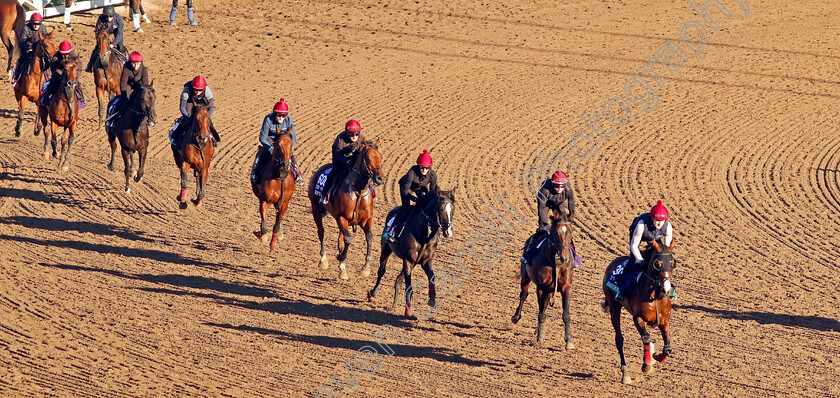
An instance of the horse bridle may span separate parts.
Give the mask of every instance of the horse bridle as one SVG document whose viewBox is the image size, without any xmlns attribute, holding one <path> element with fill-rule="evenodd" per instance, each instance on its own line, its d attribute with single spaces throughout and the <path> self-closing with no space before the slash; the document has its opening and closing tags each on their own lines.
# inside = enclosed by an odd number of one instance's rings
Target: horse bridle
<svg viewBox="0 0 840 398">
<path fill-rule="evenodd" d="M 654 284 L 655 291 L 658 291 L 663 288 L 662 283 L 658 277 L 654 278 L 649 275 L 646 268 L 642 273 L 646 278 Z M 651 259 L 653 269 L 658 273 L 660 273 L 663 267 L 659 261 L 660 266 L 657 266 L 657 258 Z M 676 264 L 676 260 L 670 252 L 664 254 L 660 253 L 655 255 L 657 257 L 671 257 L 671 262 Z M 670 281 L 670 276 L 666 276 L 663 281 Z M 673 269 L 674 265 L 672 263 L 671 267 Z"/>
<path fill-rule="evenodd" d="M 274 151 L 270 151 L 272 152 L 272 158 L 278 166 L 278 168 L 284 168 L 286 163 L 285 159 L 280 158 L 280 153 L 274 153 Z M 289 136 L 288 130 L 285 130 L 285 132 L 277 135 L 277 136 L 274 141 L 275 141 L 275 144 L 279 138 L 283 136 Z"/>
<path fill-rule="evenodd" d="M 556 251 L 555 255 L 558 253 L 562 253 L 563 247 L 564 249 L 567 245 L 563 244 L 560 236 L 554 228 L 551 228 L 549 235 L 549 243 L 554 250 Z M 551 239 L 551 235 L 557 235 L 559 244 L 559 248 L 558 249 L 558 245 L 553 242 L 553 239 Z M 562 221 L 558 221 L 558 225 L 561 222 L 568 221 L 566 220 L 560 220 Z"/>
<path fill-rule="evenodd" d="M 449 229 L 453 224 L 451 220 L 447 223 L 441 223 L 440 218 L 440 211 L 435 211 L 435 219 L 433 219 L 425 212 L 425 208 L 421 207 L 421 212 L 426 219 L 428 223 L 444 230 Z M 434 204 L 436 205 L 433 207 L 438 207 L 441 197 L 436 195 L 436 198 Z"/>
<path fill-rule="evenodd" d="M 374 177 L 376 177 L 376 172 L 381 172 L 382 168 L 380 167 L 376 168 L 372 168 L 369 163 L 368 159 L 365 155 L 368 150 L 375 147 L 369 146 L 364 148 L 364 151 L 360 152 L 359 156 L 363 156 L 363 163 L 365 168 L 364 173 L 354 168 L 350 171 L 357 173 L 370 179 L 375 181 Z M 380 185 L 376 184 L 374 181 L 374 185 Z"/>
<path fill-rule="evenodd" d="M 142 115 L 141 122 L 146 119 L 147 121 L 151 114 L 152 107 L 146 108 L 143 102 L 143 91 L 148 90 L 141 85 L 136 96 L 137 97 L 136 101 L 140 101 L 140 105 L 141 110 L 140 111 L 132 109 L 130 105 L 127 109 L 128 111 L 137 115 Z"/>
</svg>

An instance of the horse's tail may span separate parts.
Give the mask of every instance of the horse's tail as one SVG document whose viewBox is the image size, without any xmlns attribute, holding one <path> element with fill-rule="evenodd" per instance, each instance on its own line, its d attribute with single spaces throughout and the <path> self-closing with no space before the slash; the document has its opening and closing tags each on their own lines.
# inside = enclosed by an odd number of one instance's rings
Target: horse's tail
<svg viewBox="0 0 840 398">
<path fill-rule="evenodd" d="M 26 16 L 26 12 L 24 8 L 19 4 L 21 3 L 16 2 L 16 17 L 14 22 L 13 29 L 16 35 L 16 41 L 20 36 L 24 28 L 26 20 L 25 21 Z"/>
</svg>

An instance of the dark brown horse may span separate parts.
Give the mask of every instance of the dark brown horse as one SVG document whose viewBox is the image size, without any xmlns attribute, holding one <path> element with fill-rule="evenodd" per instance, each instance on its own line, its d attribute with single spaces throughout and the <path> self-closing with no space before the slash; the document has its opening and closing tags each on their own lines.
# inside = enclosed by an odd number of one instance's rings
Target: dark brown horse
<svg viewBox="0 0 840 398">
<path fill-rule="evenodd" d="M 515 325 L 520 319 L 523 305 L 529 293 L 528 289 L 532 281 L 536 286 L 539 306 L 538 323 L 536 331 L 538 342 L 544 341 L 546 310 L 549 304 L 553 305 L 553 298 L 556 292 L 560 291 L 562 297 L 563 313 L 562 317 L 564 322 L 566 349 L 574 349 L 571 332 L 570 301 L 573 276 L 573 259 L 570 246 L 573 229 L 573 224 L 562 214 L 560 217 L 550 216 L 551 222 L 548 238 L 538 248 L 531 261 L 520 266 L 521 288 L 519 304 L 511 320 Z"/>
<path fill-rule="evenodd" d="M 205 189 L 209 175 L 210 163 L 215 152 L 215 147 L 211 141 L 209 107 L 202 102 L 200 103 L 193 102 L 190 120 L 188 121 L 187 130 L 183 132 L 178 147 L 171 146 L 176 164 L 180 170 L 181 182 L 181 191 L 178 199 L 181 209 L 187 209 L 186 196 L 186 190 L 188 186 L 188 171 L 192 169 L 196 179 L 196 198 L 191 200 L 196 207 L 200 206 L 206 193 Z"/>
<path fill-rule="evenodd" d="M 339 229 L 338 247 L 339 251 L 337 258 L 339 262 L 340 273 L 339 277 L 345 280 L 349 279 L 344 262 L 350 245 L 352 241 L 351 226 L 354 232 L 357 225 L 364 229 L 367 245 L 367 253 L 361 274 L 364 278 L 370 275 L 369 263 L 371 259 L 373 215 L 373 200 L 370 188 L 371 184 L 375 186 L 383 183 L 385 178 L 382 169 L 382 156 L 378 149 L 379 141 L 374 142 L 365 142 L 350 173 L 339 182 L 327 205 L 321 205 L 315 193 L 315 187 L 320 175 L 333 164 L 323 165 L 316 171 L 310 181 L 308 196 L 310 200 L 312 212 L 316 225 L 321 247 L 320 267 L 327 270 L 328 264 L 324 242 L 324 236 L 323 217 L 329 213 L 335 218 Z"/>
<path fill-rule="evenodd" d="M 98 62 L 94 63 L 93 75 L 96 88 L 96 92 L 99 108 L 99 130 L 102 130 L 106 114 L 108 101 L 112 95 L 117 95 L 121 94 L 120 81 L 123 65 L 112 51 L 110 47 L 111 41 L 109 32 L 104 28 L 99 30 L 96 36 L 96 50 L 98 54 Z M 107 92 L 108 100 L 104 100 Z"/>
<path fill-rule="evenodd" d="M 621 330 L 621 315 L 622 307 L 631 314 L 635 326 L 642 337 L 644 353 L 642 372 L 649 373 L 653 370 L 652 358 L 663 363 L 672 352 L 670 336 L 670 330 L 671 300 L 669 294 L 672 289 L 670 278 L 676 263 L 671 251 L 674 245 L 674 240 L 668 248 L 654 241 L 652 250 L 648 250 L 643 253 L 643 258 L 649 258 L 646 268 L 634 286 L 629 292 L 626 299 L 621 302 L 615 300 L 615 292 L 604 286 L 605 302 L 601 304 L 605 311 L 609 311 L 613 327 L 615 331 L 615 343 L 620 355 L 622 376 L 622 383 L 629 384 L 632 380 L 627 373 L 623 344 L 624 340 Z M 646 327 L 658 327 L 664 340 L 664 345 L 662 354 L 651 355 L 653 350 L 650 336 Z M 606 269 L 604 283 L 617 267 L 629 258 L 624 256 L 612 261 Z"/>
<path fill-rule="evenodd" d="M 151 23 L 150 19 L 147 16 L 143 8 L 141 0 L 130 0 L 126 2 L 126 6 L 128 9 L 128 13 L 129 19 L 131 19 L 136 32 L 142 34 L 143 30 L 140 26 L 140 17 L 142 14 L 142 17 L 146 23 Z"/>
<path fill-rule="evenodd" d="M 0 39 L 7 49 L 8 55 L 8 62 L 7 69 L 10 79 L 12 78 L 12 60 L 14 45 L 10 38 L 10 33 L 14 30 L 17 38 L 24 27 L 26 18 L 24 8 L 15 0 L 0 0 Z"/>
<path fill-rule="evenodd" d="M 156 122 L 155 101 L 155 92 L 153 83 L 147 86 L 143 85 L 132 93 L 128 106 L 115 122 L 113 126 L 105 126 L 111 149 L 111 160 L 107 167 L 111 170 L 115 169 L 115 155 L 118 140 L 120 145 L 125 169 L 125 192 L 130 193 L 129 179 L 134 175 L 135 182 L 139 182 L 143 176 L 149 139 L 149 127 Z M 139 168 L 135 169 L 133 155 L 136 151 L 138 155 Z"/>
<path fill-rule="evenodd" d="M 37 102 L 40 97 L 41 87 L 46 80 L 44 76 L 49 61 L 56 51 L 56 46 L 51 36 L 51 32 L 46 35 L 40 34 L 41 40 L 34 50 L 32 60 L 29 64 L 28 70 L 22 72 L 18 85 L 14 87 L 14 91 L 19 110 L 17 123 L 15 129 L 15 136 L 21 136 L 21 127 L 24 115 L 24 111 L 28 101 L 35 103 L 37 108 Z M 34 132 L 36 136 L 40 134 L 43 125 L 40 117 L 35 117 L 35 128 Z"/>
<path fill-rule="evenodd" d="M 265 242 L 268 237 L 268 225 L 267 220 L 269 206 L 274 205 L 276 209 L 276 216 L 269 250 L 275 250 L 278 239 L 283 239 L 282 230 L 282 219 L 288 208 L 289 203 L 296 189 L 295 177 L 290 173 L 292 140 L 289 130 L 281 130 L 277 127 L 278 134 L 272 145 L 272 157 L 266 165 L 259 181 L 252 184 L 252 190 L 260 202 L 260 214 L 261 220 L 260 231 L 254 232 L 255 236 Z"/>
<path fill-rule="evenodd" d="M 400 295 L 405 298 L 405 317 L 413 317 L 411 301 L 414 288 L 411 277 L 412 270 L 416 264 L 420 264 L 425 272 L 429 281 L 429 300 L 428 305 L 433 308 L 428 314 L 421 314 L 422 318 L 430 316 L 436 311 L 436 292 L 433 265 L 434 258 L 437 246 L 440 240 L 439 233 L 449 239 L 452 235 L 452 223 L 455 199 L 454 190 L 448 191 L 440 191 L 423 196 L 416 205 L 417 207 L 408 220 L 399 239 L 391 242 L 382 237 L 381 244 L 380 265 L 376 284 L 368 294 L 369 301 L 376 295 L 382 278 L 385 274 L 387 262 L 392 253 L 403 260 L 403 267 L 396 279 L 394 289 L 394 308 L 398 307 Z M 398 290 L 404 278 L 405 282 L 405 291 L 402 296 Z M 390 212 L 387 219 L 396 215 L 401 207 L 397 207 Z"/>
<path fill-rule="evenodd" d="M 78 62 L 72 59 L 65 62 L 64 72 L 57 83 L 58 87 L 54 89 L 54 93 L 45 107 L 39 107 L 39 116 L 44 126 L 46 126 L 49 118 L 50 134 L 45 133 L 44 156 L 45 161 L 49 159 L 49 144 L 52 143 L 52 156 L 59 158 L 59 170 L 64 171 L 69 170 L 68 156 L 75 138 L 75 134 L 78 117 L 79 104 L 76 95 L 78 84 Z M 64 127 L 61 142 L 61 152 L 59 157 L 56 132 L 58 127 Z"/>
</svg>

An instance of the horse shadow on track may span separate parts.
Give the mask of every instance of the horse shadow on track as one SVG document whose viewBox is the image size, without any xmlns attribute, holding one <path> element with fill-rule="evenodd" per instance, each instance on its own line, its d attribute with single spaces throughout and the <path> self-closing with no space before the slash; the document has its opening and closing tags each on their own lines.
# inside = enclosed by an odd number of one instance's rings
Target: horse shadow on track
<svg viewBox="0 0 840 398">
<path fill-rule="evenodd" d="M 78 271 L 99 272 L 127 279 L 137 280 L 172 286 L 208 290 L 230 294 L 259 297 L 273 297 L 274 293 L 270 290 L 262 287 L 236 284 L 202 276 L 173 274 L 158 275 L 146 274 L 130 274 L 115 270 L 104 269 L 73 265 L 39 263 L 43 266 Z M 137 288 L 141 290 L 154 292 L 159 291 L 166 293 L 199 295 L 220 299 L 226 299 L 217 295 L 165 289 L 147 288 Z"/>
<path fill-rule="evenodd" d="M 371 341 L 349 339 L 338 337 L 299 334 L 245 325 L 234 326 L 229 324 L 205 323 L 205 325 L 219 328 L 259 333 L 259 334 L 276 336 L 281 339 L 285 340 L 303 342 L 329 348 L 342 348 L 355 351 L 362 347 L 372 345 Z M 401 344 L 388 344 L 394 352 L 393 357 L 414 358 L 427 358 L 442 362 L 462 364 L 475 367 L 488 366 L 499 366 L 503 364 L 465 358 L 452 352 L 448 348 L 436 347 L 426 347 Z"/>
<path fill-rule="evenodd" d="M 52 231 L 75 231 L 83 233 L 92 233 L 101 236 L 113 236 L 128 240 L 148 242 L 155 242 L 152 239 L 141 237 L 142 233 L 111 225 L 89 222 L 76 222 L 53 218 L 47 218 L 20 216 L 12 216 L 0 218 L 0 224 L 12 224 L 34 229 L 42 229 Z M 0 196 L 4 190 L 0 188 Z"/>
<path fill-rule="evenodd" d="M 775 324 L 783 326 L 806 328 L 819 331 L 833 331 L 840 332 L 840 322 L 835 319 L 813 316 L 791 315 L 754 311 L 742 312 L 716 309 L 695 305 L 688 305 L 684 306 L 674 305 L 674 309 L 687 309 L 705 312 L 716 315 L 722 318 L 746 321 L 749 320 L 755 321 L 761 324 Z"/>
</svg>

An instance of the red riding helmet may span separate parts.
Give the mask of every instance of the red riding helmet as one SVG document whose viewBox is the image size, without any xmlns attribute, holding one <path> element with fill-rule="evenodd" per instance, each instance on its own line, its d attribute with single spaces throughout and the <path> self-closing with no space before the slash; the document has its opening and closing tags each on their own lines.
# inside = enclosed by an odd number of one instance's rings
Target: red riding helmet
<svg viewBox="0 0 840 398">
<path fill-rule="evenodd" d="M 424 150 L 422 154 L 417 158 L 417 165 L 423 167 L 431 167 L 433 162 L 431 157 L 428 153 L 428 150 Z"/>
<path fill-rule="evenodd" d="M 72 47 L 70 43 L 66 41 L 64 41 L 59 44 L 59 52 L 62 54 L 68 54 L 72 51 Z"/>
<path fill-rule="evenodd" d="M 195 90 L 204 90 L 206 87 L 206 83 L 205 79 L 201 76 L 200 75 L 195 77 L 192 81 L 192 88 Z"/>
<path fill-rule="evenodd" d="M 663 205 L 661 200 L 658 200 L 657 204 L 652 207 L 650 213 L 653 219 L 659 221 L 664 221 L 669 219 L 669 213 L 666 207 Z"/>
<path fill-rule="evenodd" d="M 285 101 L 284 98 L 281 98 L 280 101 L 275 104 L 273 110 L 275 113 L 286 114 L 290 111 L 289 110 L 288 106 Z"/>
<path fill-rule="evenodd" d="M 135 51 L 130 54 L 129 59 L 130 62 L 141 62 L 143 61 L 143 57 L 141 53 L 136 51 Z"/>
<path fill-rule="evenodd" d="M 355 133 L 360 132 L 361 128 L 362 129 L 358 121 L 354 120 L 350 120 L 346 123 L 345 127 L 345 131 Z"/>
<path fill-rule="evenodd" d="M 42 15 L 41 14 L 36 12 L 32 14 L 29 20 L 30 23 L 34 23 L 36 22 L 41 23 L 43 19 Z"/>
<path fill-rule="evenodd" d="M 556 186 L 563 187 L 568 183 L 568 179 L 566 174 L 562 171 L 558 171 L 553 174 L 551 178 L 552 184 Z"/>
</svg>

